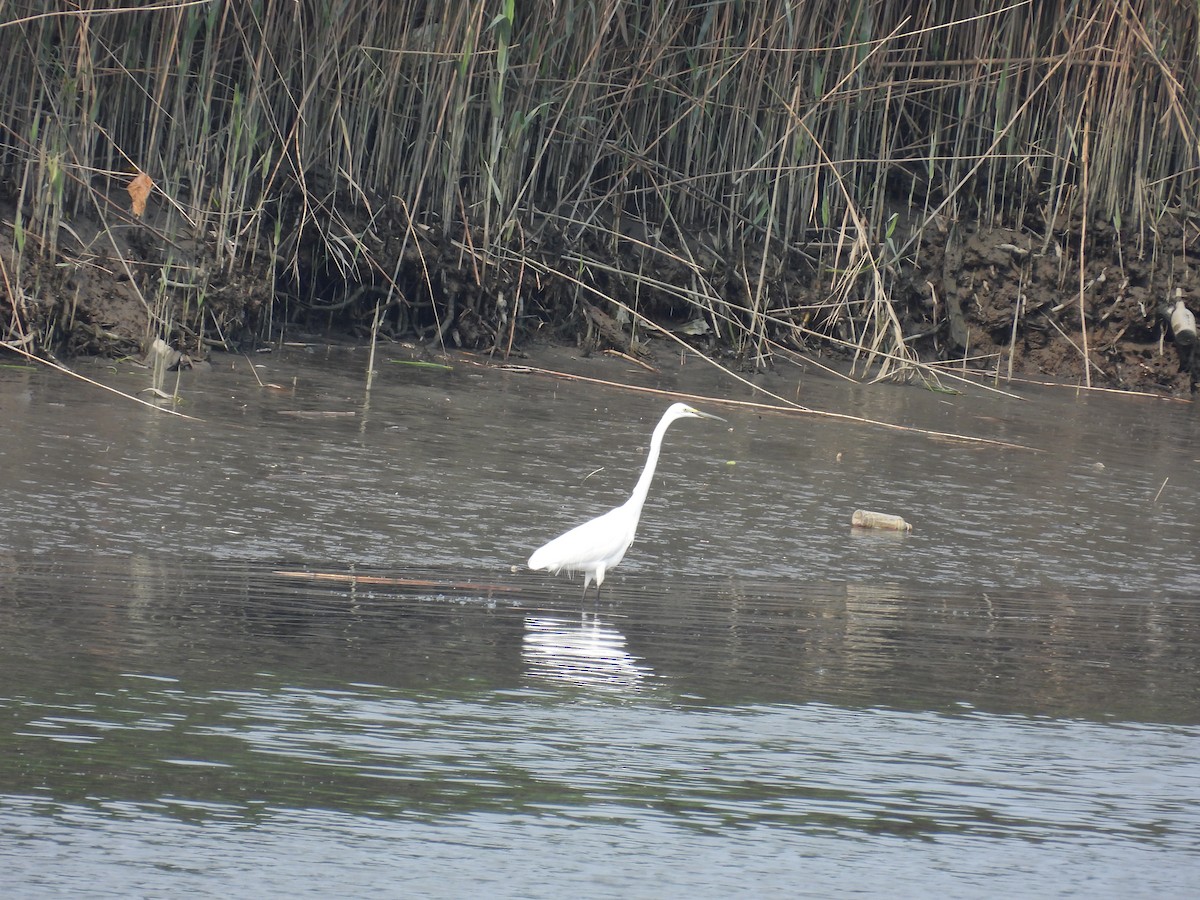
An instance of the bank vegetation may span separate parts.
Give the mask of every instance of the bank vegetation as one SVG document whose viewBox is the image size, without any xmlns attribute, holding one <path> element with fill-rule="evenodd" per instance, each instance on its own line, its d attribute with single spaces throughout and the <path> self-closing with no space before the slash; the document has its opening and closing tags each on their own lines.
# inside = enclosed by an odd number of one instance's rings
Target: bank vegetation
<svg viewBox="0 0 1200 900">
<path fill-rule="evenodd" d="M 192 355 L 328 329 L 509 355 L 551 337 L 639 354 L 655 341 L 682 342 L 748 369 L 820 353 L 844 356 L 860 376 L 936 378 L 947 365 L 1005 376 L 1038 371 L 1095 384 L 1183 389 L 1194 362 L 1184 334 L 1172 334 L 1170 314 L 1200 301 L 1200 52 L 1197 3 L 1174 0 L 915 2 L 824 0 L 629 3 L 622 0 L 470 0 L 446 5 L 406 0 L 198 0 L 54 4 L 0 3 L 0 309 L 5 343 L 29 352 L 141 353 L 157 337 Z"/>
</svg>

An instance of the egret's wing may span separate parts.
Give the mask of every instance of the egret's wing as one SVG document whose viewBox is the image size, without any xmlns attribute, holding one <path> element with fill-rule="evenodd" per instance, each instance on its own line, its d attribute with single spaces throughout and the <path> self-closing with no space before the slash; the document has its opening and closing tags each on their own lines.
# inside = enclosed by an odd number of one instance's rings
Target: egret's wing
<svg viewBox="0 0 1200 900">
<path fill-rule="evenodd" d="M 602 562 L 609 568 L 624 555 L 632 541 L 636 521 L 631 522 L 628 510 L 624 507 L 619 507 L 578 526 L 551 541 L 533 553 L 528 562 L 530 569 L 548 569 L 554 571 L 581 571 L 591 569 Z"/>
</svg>

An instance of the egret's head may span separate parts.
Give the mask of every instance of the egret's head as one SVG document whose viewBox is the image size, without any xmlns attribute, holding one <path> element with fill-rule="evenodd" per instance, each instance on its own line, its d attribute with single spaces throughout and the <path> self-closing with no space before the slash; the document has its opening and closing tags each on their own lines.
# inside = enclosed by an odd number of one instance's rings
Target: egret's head
<svg viewBox="0 0 1200 900">
<path fill-rule="evenodd" d="M 711 419 L 719 421 L 726 421 L 718 416 L 703 412 L 687 404 L 678 401 L 669 408 L 664 418 L 672 421 L 683 418 L 692 417 Z"/>
</svg>

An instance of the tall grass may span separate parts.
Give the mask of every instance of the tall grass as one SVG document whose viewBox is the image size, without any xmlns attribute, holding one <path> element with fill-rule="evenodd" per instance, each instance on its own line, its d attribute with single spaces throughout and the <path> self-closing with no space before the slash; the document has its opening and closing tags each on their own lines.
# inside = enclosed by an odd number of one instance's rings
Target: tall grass
<svg viewBox="0 0 1200 900">
<path fill-rule="evenodd" d="M 911 364 L 903 271 L 968 220 L 1023 228 L 1046 250 L 1073 223 L 1103 222 L 1132 237 L 1131 253 L 1155 254 L 1163 218 L 1195 215 L 1200 195 L 1198 6 L 1176 0 L 986 0 L 978 4 L 836 0 L 629 3 L 622 0 L 471 0 L 446 5 L 404 0 L 258 0 L 158 3 L 139 11 L 92 0 L 48 14 L 41 3 L 11 1 L 0 7 L 0 81 L 8 98 L 0 113 L 0 174 L 9 188 L 14 242 L 49 259 L 86 250 L 61 244 L 72 221 L 86 216 L 102 223 L 99 240 L 127 259 L 129 230 L 144 230 L 158 253 L 126 263 L 147 294 L 171 284 L 195 331 L 237 319 L 235 287 L 246 273 L 271 272 L 281 305 L 338 314 L 354 296 L 369 319 L 381 297 L 398 322 L 434 315 L 437 334 L 499 345 L 566 300 L 604 298 L 637 320 L 702 316 L 717 337 L 759 362 L 781 347 L 821 339 L 848 345 L 866 369 L 884 374 Z M 136 171 L 148 172 L 158 187 L 145 222 L 133 222 L 121 201 L 123 186 Z M 271 308 L 254 323 L 263 332 L 285 319 Z M 1077 238 L 1066 250 L 1078 264 L 1086 249 Z"/>
</svg>

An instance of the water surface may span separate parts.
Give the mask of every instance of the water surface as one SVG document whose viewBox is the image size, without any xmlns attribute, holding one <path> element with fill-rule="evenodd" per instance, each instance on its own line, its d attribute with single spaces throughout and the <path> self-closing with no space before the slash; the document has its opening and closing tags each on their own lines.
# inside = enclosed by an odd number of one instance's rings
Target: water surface
<svg viewBox="0 0 1200 900">
<path fill-rule="evenodd" d="M 0 494 L 7 524 L 0 537 L 0 858 L 17 895 L 320 894 L 564 896 L 894 895 L 1181 896 L 1200 874 L 1200 586 L 1196 415 L 1191 404 L 1023 388 L 1023 399 L 883 386 L 860 388 L 812 377 L 787 387 L 808 405 L 909 426 L 985 437 L 1035 448 L 1023 451 L 835 421 L 711 406 L 729 425 L 689 419 L 672 427 L 637 542 L 596 603 L 573 581 L 519 568 L 538 543 L 621 500 L 634 482 L 651 428 L 669 401 L 458 363 L 452 371 L 388 364 L 367 393 L 361 353 L 324 349 L 261 358 L 261 389 L 241 357 L 180 378 L 181 409 L 203 422 L 170 419 L 40 370 L 0 369 Z M 910 535 L 852 533 L 848 520 L 858 506 L 901 514 L 916 526 Z M 639 379 L 744 400 L 743 388 L 689 371 Z M 127 366 L 88 373 L 135 392 L 149 377 Z"/>
</svg>

